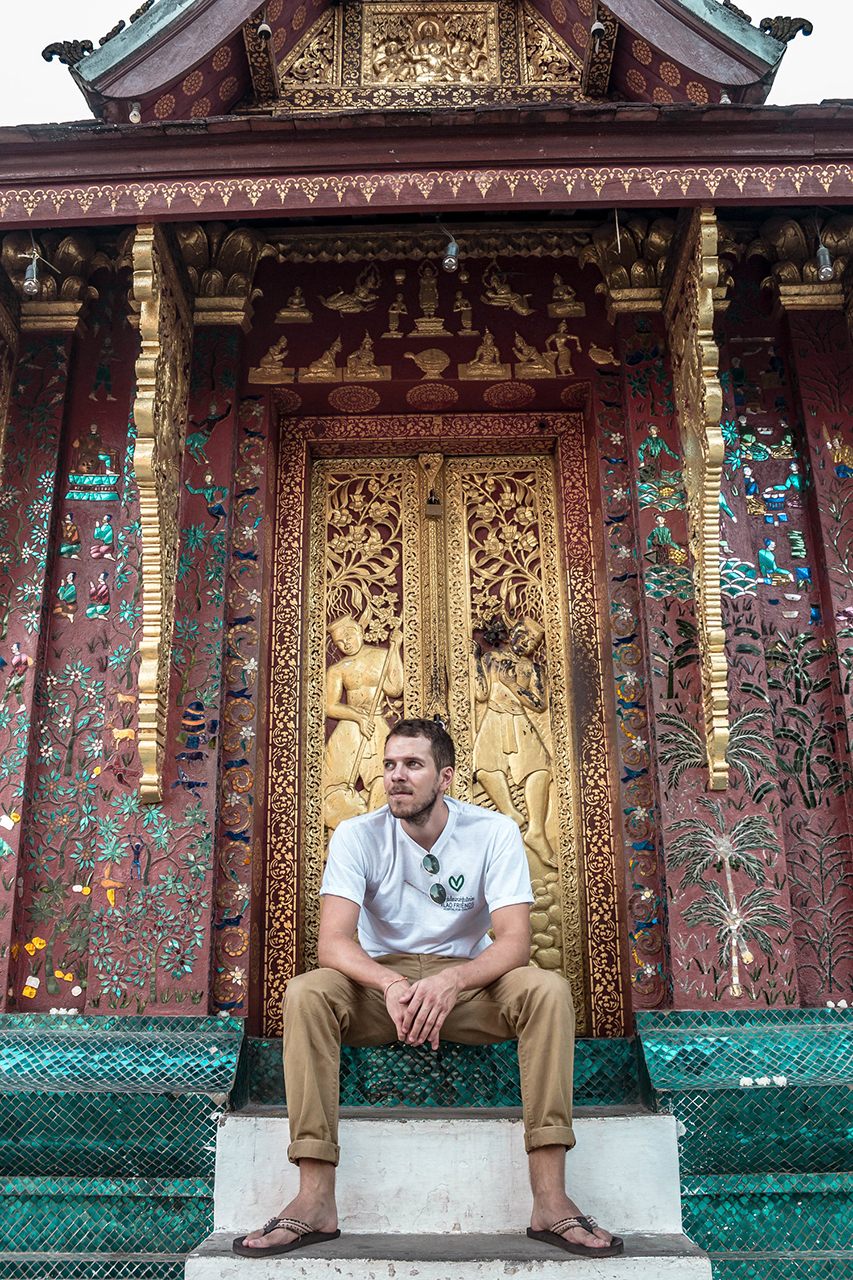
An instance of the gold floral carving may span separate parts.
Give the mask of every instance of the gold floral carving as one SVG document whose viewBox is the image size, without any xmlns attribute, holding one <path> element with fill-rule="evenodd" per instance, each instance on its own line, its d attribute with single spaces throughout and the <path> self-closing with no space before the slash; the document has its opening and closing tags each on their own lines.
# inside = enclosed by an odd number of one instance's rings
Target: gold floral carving
<svg viewBox="0 0 853 1280">
<path fill-rule="evenodd" d="M 534 523 L 517 532 L 538 532 L 542 547 L 522 552 L 530 572 L 528 592 L 500 598 L 507 609 L 539 606 L 546 631 L 536 658 L 546 664 L 550 691 L 550 725 L 557 758 L 569 764 L 555 780 L 560 816 L 568 812 L 568 854 L 557 871 L 561 917 L 557 928 L 544 900 L 554 881 L 539 886 L 539 907 L 561 939 L 566 967 L 573 979 L 581 1026 L 588 1035 L 623 1034 L 626 1020 L 619 942 L 617 864 L 604 719 L 604 700 L 582 422 L 579 414 L 548 415 L 505 413 L 281 420 L 274 562 L 268 797 L 269 859 L 265 883 L 266 949 L 263 983 L 264 1035 L 280 1032 L 282 995 L 289 977 L 311 960 L 316 942 L 318 888 L 326 845 L 321 784 L 326 726 L 323 677 L 339 654 L 327 631 L 335 613 L 355 613 L 368 594 L 394 607 L 403 645 L 403 711 L 417 715 L 444 686 L 444 667 L 452 673 L 448 710 L 454 735 L 461 741 L 459 795 L 471 795 L 472 706 L 470 589 L 465 583 L 477 580 L 479 601 L 495 582 L 480 551 L 474 550 L 480 568 L 470 570 L 471 546 L 482 548 L 485 532 L 476 525 L 477 492 L 490 484 L 512 486 L 512 499 L 531 491 Z M 371 478 L 382 482 L 381 498 L 397 511 L 398 531 L 385 538 L 397 560 L 388 583 L 357 570 L 373 554 L 354 529 L 361 524 Z M 424 591 L 433 602 L 448 590 L 447 659 L 424 662 Z M 364 642 L 383 649 L 393 633 L 393 619 L 382 614 Z M 565 579 L 560 568 L 558 545 L 560 523 L 572 548 Z M 579 681 L 585 692 L 582 706 L 573 706 L 568 689 Z M 314 479 L 306 531 L 305 482 L 310 467 Z M 304 638 L 308 660 L 298 681 L 296 662 Z M 341 543 L 329 558 L 330 541 L 347 532 L 347 561 Z M 332 523 L 329 515 L 345 508 L 356 520 Z M 515 530 L 515 515 L 503 505 L 504 521 Z M 436 530 L 434 555 L 427 540 L 430 525 Z M 377 607 L 368 601 L 365 629 Z M 356 601 L 350 583 L 358 584 L 363 596 Z M 302 579 L 307 554 L 309 581 Z"/>
<path fill-rule="evenodd" d="M 136 364 L 136 394 L 132 411 L 136 430 L 133 466 L 139 489 L 141 529 L 142 587 L 142 635 L 140 647 L 138 744 L 142 769 L 140 792 L 143 803 L 159 802 L 162 797 L 162 769 L 167 717 L 178 536 L 178 508 L 180 472 L 186 429 L 189 360 L 192 338 L 192 311 L 162 229 L 151 224 L 137 226 L 132 248 L 133 275 L 131 307 L 139 315 L 140 351 Z"/>
<path fill-rule="evenodd" d="M 10 399 L 17 357 L 19 334 L 20 306 L 8 276 L 0 266 L 0 476 L 2 476 L 5 454 L 5 443 Z"/>
<path fill-rule="evenodd" d="M 567 88 L 570 84 L 579 89 L 581 72 L 581 66 L 577 56 L 568 44 L 544 18 L 529 0 L 522 0 L 520 11 L 523 55 L 522 62 L 524 79 L 527 83 L 557 85 Z"/>
<path fill-rule="evenodd" d="M 275 53 L 272 40 L 259 34 L 259 29 L 266 21 L 266 8 L 264 7 L 243 25 L 243 36 L 256 105 L 266 107 L 274 103 L 279 97 L 279 84 Z"/>
<path fill-rule="evenodd" d="M 684 479 L 687 491 L 690 540 L 693 556 L 700 638 L 706 742 L 710 789 L 721 790 L 728 786 L 729 703 L 720 575 L 720 493 L 724 445 L 720 424 L 723 406 L 718 369 L 718 351 L 714 336 L 714 293 L 719 281 L 717 224 L 714 209 L 705 207 L 683 214 L 670 273 L 667 278 L 664 310 L 673 375 L 674 394 L 685 461 Z"/>
<path fill-rule="evenodd" d="M 300 39 L 283 61 L 280 68 L 280 84 L 283 89 L 304 85 L 331 86 L 340 84 L 340 37 L 341 15 L 339 6 L 335 6 L 319 18 Z"/>
</svg>

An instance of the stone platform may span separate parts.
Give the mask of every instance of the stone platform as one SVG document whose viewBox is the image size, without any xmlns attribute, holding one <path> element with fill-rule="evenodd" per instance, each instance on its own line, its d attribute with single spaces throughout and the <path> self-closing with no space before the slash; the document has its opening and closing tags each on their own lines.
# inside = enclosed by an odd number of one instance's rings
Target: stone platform
<svg viewBox="0 0 853 1280">
<path fill-rule="evenodd" d="M 575 1123 L 577 1146 L 568 1159 L 568 1188 L 584 1209 L 626 1240 L 626 1256 L 609 1260 L 577 1258 L 526 1238 L 531 1203 L 520 1113 L 516 1110 L 355 1109 L 342 1112 L 338 1195 L 342 1238 L 327 1245 L 277 1259 L 242 1259 L 230 1254 L 231 1238 L 263 1223 L 296 1191 L 297 1170 L 286 1161 L 287 1121 L 284 1109 L 260 1107 L 223 1117 L 218 1131 L 213 1235 L 188 1257 L 186 1280 L 224 1280 L 231 1277 L 315 1277 L 319 1280 L 356 1280 L 417 1274 L 420 1280 L 457 1280 L 504 1275 L 552 1277 L 560 1267 L 571 1266 L 573 1276 L 609 1280 L 609 1276 L 645 1280 L 711 1280 L 708 1258 L 683 1237 L 675 1118 L 628 1107 L 578 1112 Z"/>
</svg>

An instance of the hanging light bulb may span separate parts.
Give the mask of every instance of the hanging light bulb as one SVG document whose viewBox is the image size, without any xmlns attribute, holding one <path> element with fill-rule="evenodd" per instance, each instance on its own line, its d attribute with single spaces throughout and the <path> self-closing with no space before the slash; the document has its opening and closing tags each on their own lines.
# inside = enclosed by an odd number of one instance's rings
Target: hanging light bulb
<svg viewBox="0 0 853 1280">
<path fill-rule="evenodd" d="M 26 268 L 22 289 L 24 294 L 29 298 L 33 298 L 39 295 L 40 291 L 40 285 L 38 275 L 37 255 L 34 252 L 30 261 Z"/>
<path fill-rule="evenodd" d="M 445 250 L 442 262 L 443 269 L 447 272 L 453 273 L 458 270 L 459 247 L 455 239 L 451 238 Z"/>
<path fill-rule="evenodd" d="M 829 248 L 823 243 L 819 241 L 816 257 L 818 269 L 817 275 L 819 281 L 824 283 L 832 280 L 834 274 L 832 257 Z"/>
</svg>

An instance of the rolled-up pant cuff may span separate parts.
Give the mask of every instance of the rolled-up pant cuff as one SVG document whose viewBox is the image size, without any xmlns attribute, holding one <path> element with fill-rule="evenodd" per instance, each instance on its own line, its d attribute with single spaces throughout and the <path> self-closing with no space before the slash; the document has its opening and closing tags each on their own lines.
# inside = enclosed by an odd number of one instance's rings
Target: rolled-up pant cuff
<svg viewBox="0 0 853 1280">
<path fill-rule="evenodd" d="M 340 1148 L 337 1144 L 321 1140 L 303 1139 L 290 1143 L 287 1153 L 290 1162 L 298 1164 L 300 1159 L 307 1158 L 324 1161 L 337 1166 L 339 1162 Z"/>
<path fill-rule="evenodd" d="M 576 1142 L 572 1127 L 552 1126 L 533 1130 L 529 1133 L 525 1133 L 525 1149 L 528 1154 L 533 1150 L 552 1145 L 561 1146 L 567 1149 L 573 1148 Z"/>
</svg>

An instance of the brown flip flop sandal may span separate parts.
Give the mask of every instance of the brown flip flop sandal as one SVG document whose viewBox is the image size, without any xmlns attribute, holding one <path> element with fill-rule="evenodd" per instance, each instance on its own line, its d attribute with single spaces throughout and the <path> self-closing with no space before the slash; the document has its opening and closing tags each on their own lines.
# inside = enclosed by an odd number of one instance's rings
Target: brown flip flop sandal
<svg viewBox="0 0 853 1280">
<path fill-rule="evenodd" d="M 600 1257 L 605 1258 L 621 1255 L 624 1250 L 624 1241 L 619 1237 L 613 1236 L 610 1244 L 599 1247 L 589 1246 L 571 1242 L 565 1239 L 562 1233 L 573 1228 L 581 1228 L 591 1233 L 598 1224 L 594 1218 L 587 1216 L 578 1216 L 562 1220 L 554 1224 L 550 1230 L 542 1231 L 535 1231 L 531 1228 L 527 1228 L 527 1237 L 552 1245 L 577 1256 Z"/>
<path fill-rule="evenodd" d="M 232 1252 L 245 1257 L 265 1257 L 282 1255 L 297 1249 L 333 1240 L 340 1236 L 340 1229 L 333 1232 L 318 1232 L 302 1221 L 286 1217 L 276 1217 L 269 1220 L 262 1229 L 262 1235 L 266 1236 L 279 1229 L 291 1231 L 297 1235 L 297 1239 L 287 1244 L 270 1246 L 265 1248 L 253 1247 L 245 1244 L 246 1236 L 235 1238 L 232 1242 Z"/>
</svg>

